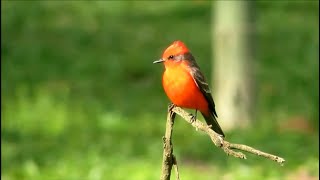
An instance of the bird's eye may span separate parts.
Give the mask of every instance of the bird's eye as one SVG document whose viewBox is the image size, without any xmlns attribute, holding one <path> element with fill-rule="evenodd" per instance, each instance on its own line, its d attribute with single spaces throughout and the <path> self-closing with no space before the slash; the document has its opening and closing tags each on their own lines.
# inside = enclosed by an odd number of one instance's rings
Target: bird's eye
<svg viewBox="0 0 320 180">
<path fill-rule="evenodd" d="M 167 58 L 169 59 L 173 59 L 173 57 L 175 56 L 171 55 Z"/>
</svg>

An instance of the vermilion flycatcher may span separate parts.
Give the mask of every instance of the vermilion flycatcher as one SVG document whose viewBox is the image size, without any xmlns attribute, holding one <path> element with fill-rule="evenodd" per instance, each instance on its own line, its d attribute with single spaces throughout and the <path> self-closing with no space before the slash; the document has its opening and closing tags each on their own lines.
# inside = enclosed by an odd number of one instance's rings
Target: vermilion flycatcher
<svg viewBox="0 0 320 180">
<path fill-rule="evenodd" d="M 164 63 L 165 69 L 162 80 L 163 87 L 168 97 L 174 105 L 184 108 L 193 109 L 199 110 L 205 119 L 207 124 L 210 125 L 212 130 L 224 137 L 225 136 L 221 128 L 216 119 L 217 115 L 215 109 L 215 105 L 208 85 L 195 60 L 195 59 L 184 43 L 180 41 L 175 41 L 165 50 L 163 54 L 161 59 L 153 62 L 154 63 Z"/>
</svg>

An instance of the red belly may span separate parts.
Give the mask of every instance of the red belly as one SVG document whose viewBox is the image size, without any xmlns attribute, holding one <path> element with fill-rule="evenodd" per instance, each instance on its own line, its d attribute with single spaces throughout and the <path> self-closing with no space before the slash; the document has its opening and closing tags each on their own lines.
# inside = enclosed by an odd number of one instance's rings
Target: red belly
<svg viewBox="0 0 320 180">
<path fill-rule="evenodd" d="M 168 97 L 171 101 L 174 104 L 180 107 L 192 109 L 197 109 L 201 111 L 202 112 L 206 112 L 208 109 L 208 104 L 206 100 L 196 84 L 194 80 L 188 71 L 184 66 L 177 66 L 166 70 L 163 75 L 163 79 L 162 81 L 164 89 Z"/>
</svg>

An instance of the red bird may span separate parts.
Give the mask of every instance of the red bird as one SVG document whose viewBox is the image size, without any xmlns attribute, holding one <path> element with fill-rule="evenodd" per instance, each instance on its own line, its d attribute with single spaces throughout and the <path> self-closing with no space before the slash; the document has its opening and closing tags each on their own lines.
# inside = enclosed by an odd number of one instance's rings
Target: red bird
<svg viewBox="0 0 320 180">
<path fill-rule="evenodd" d="M 210 125 L 212 130 L 224 137 L 225 136 L 221 128 L 216 119 L 217 118 L 217 114 L 215 110 L 215 105 L 208 85 L 195 60 L 195 59 L 184 43 L 180 41 L 175 41 L 165 50 L 163 54 L 161 59 L 153 62 L 154 63 L 164 63 L 165 69 L 164 74 L 163 72 L 162 82 L 164 90 L 171 102 L 177 106 L 184 108 L 193 109 L 199 110 L 205 119 L 207 124 Z"/>
</svg>

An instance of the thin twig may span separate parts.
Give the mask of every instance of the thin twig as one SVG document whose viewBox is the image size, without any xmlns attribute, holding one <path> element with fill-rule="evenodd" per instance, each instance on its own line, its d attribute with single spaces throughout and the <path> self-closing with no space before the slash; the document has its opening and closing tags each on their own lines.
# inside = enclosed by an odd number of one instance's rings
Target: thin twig
<svg viewBox="0 0 320 180">
<path fill-rule="evenodd" d="M 171 110 L 180 116 L 194 127 L 204 132 L 209 135 L 214 144 L 218 147 L 222 148 L 227 155 L 231 155 L 238 158 L 246 159 L 246 156 L 241 152 L 237 152 L 232 149 L 236 149 L 251 153 L 260 156 L 270 159 L 282 165 L 285 161 L 283 158 L 267 153 L 261 151 L 253 148 L 249 146 L 240 144 L 233 144 L 223 139 L 220 135 L 216 133 L 207 125 L 198 120 L 194 120 L 190 114 L 178 107 L 173 107 Z"/>
</svg>

